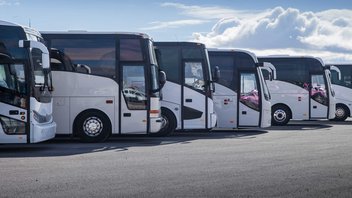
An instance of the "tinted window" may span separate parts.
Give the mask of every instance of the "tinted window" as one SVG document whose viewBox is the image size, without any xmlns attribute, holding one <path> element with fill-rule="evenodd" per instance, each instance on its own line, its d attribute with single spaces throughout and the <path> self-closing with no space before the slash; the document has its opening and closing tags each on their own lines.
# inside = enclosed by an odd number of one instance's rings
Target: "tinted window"
<svg viewBox="0 0 352 198">
<path fill-rule="evenodd" d="M 115 77 L 115 52 L 115 40 L 111 39 L 102 39 L 96 38 L 94 39 L 55 39 L 51 40 L 51 47 L 59 50 L 65 54 L 72 62 L 75 65 L 79 64 L 90 69 L 92 74 L 105 76 L 110 77 Z"/>
<path fill-rule="evenodd" d="M 255 63 L 252 57 L 246 53 L 240 52 L 236 52 L 234 53 L 235 59 L 235 67 L 238 68 L 256 68 Z"/>
<path fill-rule="evenodd" d="M 202 64 L 201 62 L 185 62 L 185 72 L 184 77 L 185 75 L 185 82 L 184 80 L 185 85 L 187 85 L 197 90 L 204 90 L 205 88 L 204 76 Z"/>
<path fill-rule="evenodd" d="M 199 48 L 183 48 L 182 51 L 182 57 L 185 59 L 201 59 L 203 58 L 202 55 L 203 50 Z"/>
<path fill-rule="evenodd" d="M 308 70 L 313 73 L 323 73 L 324 69 L 323 71 L 323 66 L 320 61 L 319 61 L 315 59 L 306 59 L 304 60 L 307 64 Z"/>
<path fill-rule="evenodd" d="M 327 106 L 328 104 L 328 97 L 325 85 L 324 76 L 321 74 L 317 74 L 319 75 L 312 75 L 311 78 L 311 83 L 312 81 L 311 88 L 311 98 L 319 103 L 320 103 Z"/>
<path fill-rule="evenodd" d="M 143 56 L 142 52 L 141 43 L 139 39 L 121 39 L 120 42 L 120 60 L 123 61 L 143 61 Z"/>
<path fill-rule="evenodd" d="M 234 68 L 234 60 L 232 56 L 224 56 L 214 55 L 210 54 L 210 64 L 212 68 L 215 68 L 215 66 L 218 66 L 221 72 L 221 76 L 218 82 L 218 83 L 231 89 L 235 91 L 237 91 L 237 82 L 236 84 L 237 73 L 235 69 Z"/>
<path fill-rule="evenodd" d="M 147 100 L 145 83 L 145 79 L 144 66 L 123 66 L 123 92 L 128 108 L 132 110 L 142 110 L 146 109 L 147 105 Z"/>
<path fill-rule="evenodd" d="M 8 27 L 4 26 L 0 28 L 0 51 L 5 52 L 3 51 L 10 53 L 13 58 L 18 59 L 24 59 L 25 57 L 26 49 L 22 48 L 19 48 L 19 40 L 24 39 L 26 39 L 25 34 L 21 28 L 19 27 Z"/>
<path fill-rule="evenodd" d="M 51 50 L 50 53 L 50 62 L 51 70 L 56 71 L 74 71 L 74 69 L 71 60 L 61 52 L 56 50 Z"/>
<path fill-rule="evenodd" d="M 161 69 L 165 72 L 167 76 L 167 80 L 170 81 L 178 83 L 182 83 L 180 81 L 180 70 L 179 68 L 181 64 L 179 58 L 178 48 L 167 48 L 159 47 L 157 51 L 158 57 L 158 63 Z"/>
<path fill-rule="evenodd" d="M 267 59 L 263 58 L 265 59 L 261 59 L 261 61 L 266 62 L 271 62 L 275 67 L 276 68 L 277 80 L 285 81 L 299 86 L 304 88 L 304 84 L 309 84 L 310 81 L 308 68 L 306 67 L 305 62 L 300 59 L 285 59 L 279 58 Z"/>
<path fill-rule="evenodd" d="M 26 86 L 25 79 L 24 66 L 21 64 L 12 65 L 4 64 L 0 64 L 0 101 L 17 106 L 22 107 L 26 107 L 26 100 L 23 95 L 24 94 L 26 93 Z"/>
<path fill-rule="evenodd" d="M 337 66 L 341 72 L 341 80 L 338 80 L 338 73 L 336 71 L 332 70 L 331 69 L 332 79 L 332 83 L 335 84 L 343 86 L 350 88 L 352 88 L 352 65 L 344 66 Z"/>
<path fill-rule="evenodd" d="M 241 73 L 240 80 L 240 102 L 249 107 L 255 110 L 259 111 L 259 104 L 260 98 L 258 93 L 256 77 L 254 73 Z"/>
</svg>

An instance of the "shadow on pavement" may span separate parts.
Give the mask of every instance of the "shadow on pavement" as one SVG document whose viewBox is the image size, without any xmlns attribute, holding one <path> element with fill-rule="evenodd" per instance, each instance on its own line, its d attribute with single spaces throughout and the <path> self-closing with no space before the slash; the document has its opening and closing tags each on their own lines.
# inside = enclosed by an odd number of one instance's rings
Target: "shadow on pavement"
<svg viewBox="0 0 352 198">
<path fill-rule="evenodd" d="M 33 157 L 49 157 L 66 156 L 90 153 L 108 151 L 120 152 L 125 151 L 132 147 L 137 147 L 160 146 L 174 144 L 188 144 L 195 140 L 210 139 L 225 139 L 236 138 L 240 139 L 247 138 L 254 138 L 258 135 L 267 133 L 267 131 L 255 130 L 239 130 L 225 131 L 210 132 L 178 132 L 166 137 L 151 137 L 143 135 L 115 136 L 110 137 L 106 142 L 98 143 L 81 143 L 76 139 L 72 139 L 68 137 L 59 137 L 46 142 L 35 144 L 24 144 L 0 145 L 0 158 Z"/>
<path fill-rule="evenodd" d="M 282 130 L 285 131 L 293 131 L 298 130 L 302 131 L 313 130 L 324 129 L 333 127 L 331 126 L 334 124 L 327 120 L 321 121 L 323 120 L 310 120 L 308 121 L 290 121 L 287 125 L 283 126 L 271 126 L 270 128 L 266 128 L 270 131 Z"/>
<path fill-rule="evenodd" d="M 343 121 L 326 121 L 326 123 L 333 125 L 352 125 L 352 120 L 347 120 Z"/>
</svg>

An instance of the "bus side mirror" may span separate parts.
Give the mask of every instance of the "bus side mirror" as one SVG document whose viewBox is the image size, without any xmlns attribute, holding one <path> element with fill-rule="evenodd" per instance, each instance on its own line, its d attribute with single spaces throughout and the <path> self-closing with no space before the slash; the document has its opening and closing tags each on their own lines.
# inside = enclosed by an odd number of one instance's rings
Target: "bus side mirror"
<svg viewBox="0 0 352 198">
<path fill-rule="evenodd" d="M 42 65 L 43 69 L 49 69 L 50 67 L 50 61 L 48 48 L 42 43 L 41 42 L 26 40 L 20 40 L 19 43 L 19 47 L 22 48 L 35 48 L 39 49 L 42 53 Z"/>
<path fill-rule="evenodd" d="M 256 65 L 254 66 L 259 67 L 264 67 L 264 63 L 263 62 L 259 62 L 254 64 Z"/>
<path fill-rule="evenodd" d="M 74 64 L 75 70 L 80 73 L 92 74 L 91 73 L 91 69 L 88 65 L 82 64 Z"/>
<path fill-rule="evenodd" d="M 160 89 L 165 85 L 167 78 L 166 77 L 166 73 L 164 71 L 160 70 L 159 73 L 159 83 Z"/>
<path fill-rule="evenodd" d="M 213 72 L 213 80 L 214 82 L 218 82 L 218 81 L 220 78 L 220 70 L 218 66 L 215 66 Z"/>
<path fill-rule="evenodd" d="M 262 73 L 264 80 L 267 80 L 272 81 L 274 78 L 272 73 L 273 72 L 266 68 L 261 68 Z"/>
<path fill-rule="evenodd" d="M 9 65 L 9 69 L 10 75 L 14 76 L 18 75 L 16 73 L 16 69 L 14 64 L 10 64 L 12 65 Z"/>
</svg>

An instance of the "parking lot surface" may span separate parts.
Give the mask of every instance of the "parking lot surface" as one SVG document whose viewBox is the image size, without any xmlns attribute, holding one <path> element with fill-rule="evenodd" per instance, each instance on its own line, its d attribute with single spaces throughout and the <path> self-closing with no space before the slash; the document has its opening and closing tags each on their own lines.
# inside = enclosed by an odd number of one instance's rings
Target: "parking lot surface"
<svg viewBox="0 0 352 198">
<path fill-rule="evenodd" d="M 168 137 L 147 137 L 143 136 L 115 137 L 104 143 L 88 144 L 65 138 L 60 138 L 44 143 L 29 145 L 0 145 L 0 197 L 133 197 L 352 197 L 352 119 L 345 122 L 310 121 L 290 122 L 288 126 L 276 127 L 265 129 L 250 129 L 228 130 L 210 132 L 187 132 L 177 133 Z"/>
</svg>

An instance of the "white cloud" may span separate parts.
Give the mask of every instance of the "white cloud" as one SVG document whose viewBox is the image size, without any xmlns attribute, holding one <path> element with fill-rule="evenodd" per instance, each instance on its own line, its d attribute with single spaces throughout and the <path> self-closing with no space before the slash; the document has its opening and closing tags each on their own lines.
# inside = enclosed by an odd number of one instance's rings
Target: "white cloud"
<svg viewBox="0 0 352 198">
<path fill-rule="evenodd" d="M 302 12 L 297 9 L 277 7 L 276 8 L 255 13 L 249 17 L 244 17 L 240 15 L 229 17 L 219 19 L 209 33 L 203 33 L 195 32 L 193 35 L 195 41 L 204 43 L 209 47 L 230 47 L 251 49 L 255 52 L 291 52 L 288 54 L 295 54 L 298 52 L 303 55 L 305 54 L 319 56 L 328 62 L 335 61 L 352 62 L 352 27 L 352 23 L 350 20 L 352 17 L 352 10 L 328 10 L 316 13 L 312 12 Z"/>
<path fill-rule="evenodd" d="M 235 10 L 213 6 L 206 7 L 196 6 L 190 6 L 178 3 L 173 3 L 167 2 L 160 5 L 163 7 L 171 7 L 182 10 L 181 14 L 183 14 L 192 17 L 207 19 L 218 19 L 223 18 L 232 17 L 236 16 L 237 12 Z"/>
<path fill-rule="evenodd" d="M 0 0 L 0 6 L 8 6 L 17 5 L 15 6 L 20 5 L 20 2 L 17 0 Z"/>
<path fill-rule="evenodd" d="M 151 22 L 150 25 L 151 25 L 150 27 L 140 28 L 143 30 L 153 30 L 167 28 L 177 28 L 185 26 L 193 25 L 197 25 L 209 22 L 209 21 L 204 20 L 200 20 L 194 19 L 195 20 L 189 19 L 191 20 L 185 20 L 169 21 L 165 21 L 163 22 L 159 21 Z"/>
<path fill-rule="evenodd" d="M 219 19 L 235 17 L 242 18 L 252 17 L 257 15 L 261 12 L 257 10 L 235 10 L 233 9 L 216 6 L 203 6 L 187 5 L 179 3 L 175 3 L 167 2 L 160 5 L 163 7 L 168 7 L 175 8 L 181 10 L 181 14 L 185 15 L 185 16 L 204 19 Z"/>
</svg>

